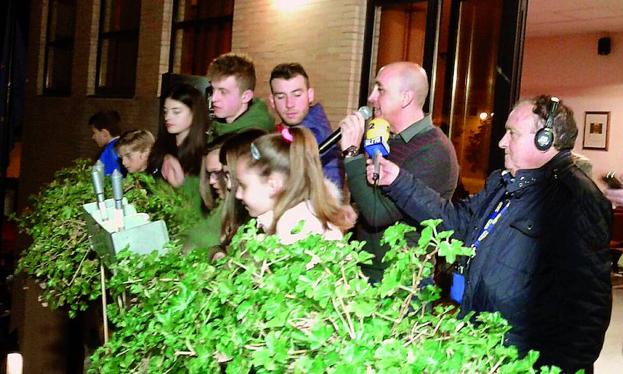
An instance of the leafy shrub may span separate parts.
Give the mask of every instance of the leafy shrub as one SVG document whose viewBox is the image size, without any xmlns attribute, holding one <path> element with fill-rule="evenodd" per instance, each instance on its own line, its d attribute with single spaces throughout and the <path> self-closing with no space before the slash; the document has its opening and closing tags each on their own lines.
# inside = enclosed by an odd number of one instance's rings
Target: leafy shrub
<svg viewBox="0 0 623 374">
<path fill-rule="evenodd" d="M 502 346 L 503 335 L 510 328 L 499 314 L 480 314 L 474 323 L 456 317 L 451 306 L 433 305 L 440 295 L 438 289 L 422 283 L 433 271 L 430 259 L 437 254 L 452 263 L 458 255 L 470 255 L 471 251 L 450 238 L 451 232 L 437 232 L 438 221 L 428 221 L 425 225 L 417 248 L 407 248 L 404 233 L 412 228 L 400 224 L 386 231 L 385 240 L 391 247 L 385 258 L 390 264 L 381 283 L 371 287 L 357 265 L 370 260 L 370 255 L 361 251 L 362 243 L 332 242 L 313 236 L 288 246 L 281 245 L 274 236 L 259 235 L 252 222 L 239 232 L 232 243 L 232 253 L 216 264 L 210 263 L 204 251 L 199 249 L 183 256 L 180 242 L 174 239 L 164 255 L 139 255 L 123 250 L 110 271 L 109 289 L 114 299 L 127 298 L 129 307 L 109 304 L 109 315 L 115 330 L 111 340 L 91 357 L 90 372 L 112 373 L 125 372 L 183 372 L 200 373 L 225 371 L 229 373 L 262 372 L 339 373 L 460 372 L 532 372 L 538 353 L 532 352 L 523 359 L 518 359 L 516 349 Z M 32 245 L 24 252 L 17 269 L 36 279 L 43 289 L 41 301 L 53 308 L 66 307 L 71 317 L 88 307 L 90 301 L 100 296 L 98 259 L 89 246 L 82 205 L 93 200 L 89 161 L 79 160 L 73 167 L 62 170 L 40 194 L 31 198 L 32 209 L 17 219 L 21 229 L 33 238 Z M 165 222 L 173 239 L 196 222 L 196 211 L 187 206 L 189 199 L 179 195 L 168 186 L 143 175 L 128 177 L 124 183 L 124 194 L 137 209 Z M 541 368 L 546 373 L 558 373 L 558 369 Z M 106 196 L 112 195 L 107 185 Z"/>
<path fill-rule="evenodd" d="M 127 252 L 119 257 L 110 286 L 114 295 L 126 294 L 133 306 L 126 310 L 110 305 L 109 314 L 117 329 L 110 341 L 93 355 L 90 372 L 113 373 L 123 372 L 186 373 L 229 372 L 363 373 L 440 372 L 464 373 L 509 372 L 533 372 L 532 366 L 538 355 L 535 351 L 520 361 L 515 348 L 502 346 L 503 336 L 509 327 L 499 314 L 484 313 L 476 318 L 477 324 L 456 317 L 451 306 L 431 306 L 440 293 L 434 286 L 423 286 L 422 281 L 432 274 L 431 258 L 437 253 L 452 262 L 456 256 L 471 253 L 460 242 L 450 239 L 451 232 L 436 232 L 439 221 L 427 221 L 417 248 L 407 248 L 403 233 L 414 228 L 399 224 L 386 232 L 385 240 L 392 248 L 385 257 L 390 263 L 383 281 L 372 287 L 359 270 L 359 263 L 369 261 L 370 255 L 361 251 L 361 243 L 331 242 L 314 235 L 288 246 L 281 245 L 274 236 L 259 234 L 252 223 L 240 230 L 232 242 L 233 252 L 216 264 L 210 264 L 202 251 L 195 250 L 183 258 L 178 247 L 163 256 L 138 256 Z"/>
<path fill-rule="evenodd" d="M 95 253 L 91 250 L 82 205 L 95 200 L 90 173 L 92 165 L 89 160 L 77 160 L 73 166 L 62 170 L 56 173 L 52 182 L 38 194 L 29 198 L 30 209 L 26 211 L 18 218 L 13 217 L 18 223 L 20 230 L 30 236 L 32 243 L 22 254 L 15 273 L 22 272 L 34 278 L 43 289 L 40 300 L 44 305 L 55 309 L 67 306 L 69 315 L 73 317 L 78 311 L 85 310 L 89 305 L 89 301 L 97 299 L 101 293 L 99 279 L 99 261 Z M 141 212 L 149 213 L 153 220 L 163 219 L 167 223 L 170 237 L 174 238 L 183 230 L 199 218 L 185 213 L 191 209 L 184 209 L 185 200 L 166 184 L 157 182 L 150 176 L 139 174 L 127 176 L 124 181 L 124 195 Z M 105 196 L 112 196 L 110 182 L 105 187 Z"/>
</svg>

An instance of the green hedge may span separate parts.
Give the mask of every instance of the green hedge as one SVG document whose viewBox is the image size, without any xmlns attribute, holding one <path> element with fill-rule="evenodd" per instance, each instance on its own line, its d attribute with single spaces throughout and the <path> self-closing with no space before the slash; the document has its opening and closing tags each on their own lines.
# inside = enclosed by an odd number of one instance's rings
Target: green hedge
<svg viewBox="0 0 623 374">
<path fill-rule="evenodd" d="M 529 373 L 538 356 L 536 351 L 519 360 L 515 348 L 502 346 L 503 335 L 510 327 L 498 313 L 484 313 L 475 318 L 458 319 L 451 307 L 436 304 L 440 291 L 434 286 L 423 286 L 421 281 L 432 276 L 431 258 L 438 255 L 453 263 L 459 255 L 469 255 L 473 252 L 451 237 L 452 232 L 437 232 L 438 221 L 427 221 L 417 248 L 408 248 L 403 235 L 412 227 L 397 225 L 386 231 L 384 240 L 392 247 L 385 258 L 390 264 L 381 283 L 371 286 L 359 270 L 359 264 L 370 260 L 370 255 L 360 250 L 363 244 L 353 241 L 324 241 L 317 235 L 284 247 L 275 237 L 258 233 L 252 222 L 236 234 L 229 255 L 215 264 L 209 262 L 204 250 L 198 249 L 183 255 L 180 242 L 173 239 L 164 255 L 138 255 L 123 250 L 109 273 L 108 287 L 113 300 L 123 297 L 129 306 L 109 305 L 108 310 L 114 331 L 108 344 L 98 349 L 91 358 L 90 373 L 207 373 L 214 372 L 379 373 L 425 372 L 436 373 Z M 81 205 L 93 200 L 89 162 L 80 159 L 74 166 L 57 173 L 53 182 L 31 200 L 32 209 L 17 219 L 20 227 L 34 240 L 18 263 L 18 271 L 35 278 L 42 287 L 42 302 L 53 308 L 64 307 L 72 317 L 100 295 L 98 258 L 90 249 Z M 165 184 L 157 183 L 149 176 L 129 176 L 124 183 L 125 196 L 141 211 L 166 221 L 170 235 L 174 239 L 198 219 L 186 205 L 187 201 Z M 543 373 L 558 373 L 559 369 L 541 368 Z"/>
<path fill-rule="evenodd" d="M 29 198 L 29 208 L 18 217 L 13 217 L 17 222 L 21 231 L 29 236 L 33 242 L 22 253 L 15 273 L 23 272 L 37 281 L 43 290 L 40 297 L 42 304 L 53 309 L 66 308 L 71 317 L 90 306 L 90 302 L 101 295 L 99 261 L 95 253 L 90 248 L 82 205 L 94 201 L 95 197 L 91 180 L 91 163 L 87 160 L 76 160 L 74 165 L 56 173 L 52 182 L 43 188 L 40 193 Z M 128 176 L 124 181 L 124 195 L 139 211 L 149 213 L 152 220 L 162 219 L 167 223 L 170 237 L 175 239 L 178 234 L 198 219 L 187 205 L 184 199 L 165 183 L 157 183 L 152 177 L 140 174 Z M 105 196 L 112 197 L 110 182 L 105 185 Z"/>
<path fill-rule="evenodd" d="M 110 342 L 92 356 L 91 373 L 143 372 L 156 373 L 216 373 L 224 369 L 228 373 L 271 372 L 320 373 L 461 373 L 529 373 L 539 354 L 532 352 L 524 359 L 518 359 L 516 348 L 502 346 L 503 335 L 510 328 L 499 314 L 484 313 L 476 318 L 476 324 L 457 318 L 452 307 L 432 306 L 439 296 L 439 290 L 434 286 L 421 287 L 422 280 L 432 275 L 433 268 L 429 260 L 436 254 L 451 260 L 456 256 L 471 252 L 457 241 L 450 239 L 451 232 L 436 232 L 439 221 L 427 221 L 418 248 L 407 248 L 403 233 L 414 228 L 399 224 L 386 232 L 385 239 L 392 248 L 385 258 L 391 263 L 382 282 L 372 287 L 360 271 L 358 264 L 369 260 L 370 255 L 361 251 L 361 243 L 325 241 L 317 235 L 284 247 L 273 237 L 258 233 L 252 222 L 239 232 L 233 242 L 233 252 L 216 264 L 210 264 L 200 249 L 182 257 L 176 248 L 162 256 L 139 256 L 125 252 L 114 268 L 115 276 L 110 280 L 113 297 L 125 292 L 133 306 L 125 311 L 112 304 L 108 311 L 117 329 Z"/>
</svg>

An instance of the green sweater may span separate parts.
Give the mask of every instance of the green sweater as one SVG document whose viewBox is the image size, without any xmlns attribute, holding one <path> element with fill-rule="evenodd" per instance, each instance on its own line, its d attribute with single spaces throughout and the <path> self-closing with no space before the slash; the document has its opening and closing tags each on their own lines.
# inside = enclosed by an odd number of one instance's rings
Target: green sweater
<svg viewBox="0 0 623 374">
<path fill-rule="evenodd" d="M 458 175 L 458 165 L 454 149 L 448 138 L 436 127 L 432 123 L 430 115 L 413 124 L 402 132 L 391 137 L 389 141 L 391 152 L 388 159 L 417 177 L 430 187 L 439 192 L 442 197 L 450 199 L 456 186 Z M 397 222 L 404 222 L 413 226 L 418 223 L 405 218 L 401 209 L 379 188 L 369 185 L 366 178 L 366 162 L 363 155 L 345 159 L 345 169 L 352 200 L 356 203 L 359 211 L 359 219 L 354 231 L 354 238 L 366 242 L 364 249 L 375 255 L 372 265 L 362 265 L 362 271 L 373 281 L 380 281 L 386 264 L 381 261 L 389 247 L 380 244 L 385 229 Z M 406 235 L 408 245 L 416 244 L 420 233 L 412 232 Z"/>
<path fill-rule="evenodd" d="M 183 185 L 178 189 L 178 193 L 183 197 L 183 204 L 179 208 L 177 213 L 179 221 L 184 223 L 187 228 L 182 234 L 185 242 L 185 247 L 192 248 L 203 248 L 207 249 L 219 245 L 220 239 L 222 203 L 220 199 L 217 201 L 217 205 L 206 214 L 205 209 L 199 191 L 200 180 L 198 176 L 186 176 Z"/>
<path fill-rule="evenodd" d="M 258 99 L 254 99 L 247 110 L 231 123 L 220 122 L 218 121 L 213 122 L 215 137 L 231 133 L 235 133 L 248 128 L 254 128 L 263 129 L 270 133 L 275 131 L 274 119 L 268 110 L 268 108 L 264 101 Z"/>
<path fill-rule="evenodd" d="M 220 245 L 221 223 L 223 207 L 223 200 L 219 199 L 216 206 L 187 232 L 186 236 L 185 245 L 186 247 L 207 249 Z"/>
</svg>

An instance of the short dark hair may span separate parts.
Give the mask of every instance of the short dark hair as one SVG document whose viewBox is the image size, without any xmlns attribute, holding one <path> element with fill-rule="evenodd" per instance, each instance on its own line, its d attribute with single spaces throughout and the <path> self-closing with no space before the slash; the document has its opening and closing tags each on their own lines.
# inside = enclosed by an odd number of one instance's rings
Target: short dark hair
<svg viewBox="0 0 623 374">
<path fill-rule="evenodd" d="M 112 137 L 118 136 L 121 132 L 120 125 L 121 119 L 119 113 L 114 110 L 104 110 L 96 113 L 89 118 L 88 124 L 93 127 L 100 131 L 105 129 L 109 132 Z"/>
<path fill-rule="evenodd" d="M 208 68 L 207 75 L 209 80 L 212 81 L 224 79 L 230 76 L 234 76 L 241 92 L 248 90 L 254 90 L 256 83 L 256 76 L 254 64 L 250 57 L 243 54 L 230 53 L 226 53 L 214 59 Z"/>
<path fill-rule="evenodd" d="M 307 74 L 305 70 L 301 64 L 294 62 L 290 63 L 283 63 L 278 65 L 274 67 L 271 73 L 269 81 L 269 85 L 271 86 L 271 93 L 272 91 L 272 87 L 271 82 L 275 79 L 283 79 L 288 80 L 293 78 L 299 75 L 304 77 L 307 88 L 309 88 L 309 79 Z"/>
<path fill-rule="evenodd" d="M 558 150 L 573 149 L 578 132 L 577 126 L 572 109 L 564 105 L 561 99 L 554 115 L 554 119 L 552 127 L 554 135 L 554 147 Z M 536 124 L 536 130 L 544 127 L 551 109 L 551 95 L 540 95 L 529 100 L 533 105 L 533 111 L 538 117 Z"/>
</svg>

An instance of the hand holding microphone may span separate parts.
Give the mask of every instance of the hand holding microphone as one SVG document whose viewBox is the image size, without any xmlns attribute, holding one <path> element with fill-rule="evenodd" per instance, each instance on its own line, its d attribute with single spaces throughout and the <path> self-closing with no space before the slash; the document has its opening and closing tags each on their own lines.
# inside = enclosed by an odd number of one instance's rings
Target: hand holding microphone
<svg viewBox="0 0 623 374">
<path fill-rule="evenodd" d="M 374 167 L 373 172 L 372 179 L 375 184 L 379 178 L 380 158 L 389 155 L 389 146 L 388 142 L 390 134 L 390 126 L 388 122 L 382 118 L 376 118 L 369 122 L 369 125 L 364 142 L 364 148 L 369 157 L 373 160 Z"/>
<path fill-rule="evenodd" d="M 358 111 L 345 117 L 340 123 L 340 127 L 336 130 L 326 139 L 319 145 L 319 153 L 322 154 L 331 148 L 338 142 L 341 142 L 341 149 L 342 151 L 351 146 L 355 146 L 358 148 L 361 143 L 365 127 L 365 121 L 372 116 L 372 109 L 366 106 L 358 108 Z"/>
</svg>

